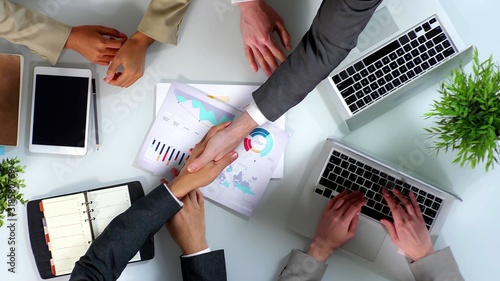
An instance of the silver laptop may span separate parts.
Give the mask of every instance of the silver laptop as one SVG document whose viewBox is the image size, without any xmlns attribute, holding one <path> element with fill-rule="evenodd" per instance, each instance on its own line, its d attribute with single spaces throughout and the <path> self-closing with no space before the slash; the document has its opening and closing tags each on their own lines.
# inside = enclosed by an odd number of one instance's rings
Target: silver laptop
<svg viewBox="0 0 500 281">
<path fill-rule="evenodd" d="M 291 215 L 289 225 L 291 229 L 309 238 L 313 238 L 321 215 L 329 200 L 339 193 L 346 189 L 352 191 L 359 190 L 364 193 L 367 203 L 362 209 L 357 230 L 355 237 L 346 243 L 342 248 L 349 255 L 361 264 L 386 276 L 391 276 L 401 280 L 414 280 L 406 258 L 398 252 L 398 248 L 393 244 L 383 225 L 379 221 L 382 217 L 392 220 L 390 211 L 381 193 L 381 188 L 398 189 L 407 197 L 410 191 L 414 193 L 421 207 L 425 222 L 434 243 L 437 238 L 452 204 L 456 199 L 461 200 L 458 196 L 449 191 L 430 183 L 426 180 L 415 175 L 411 176 L 398 171 L 389 164 L 380 161 L 360 151 L 332 139 L 327 139 L 308 179 Z"/>
<path fill-rule="evenodd" d="M 472 46 L 465 46 L 438 1 L 434 0 L 421 0 L 417 1 L 403 0 L 385 0 L 380 5 L 370 21 L 359 37 L 357 47 L 351 51 L 348 57 L 317 87 L 321 91 L 334 92 L 333 96 L 335 107 L 350 130 L 356 129 L 400 103 L 406 98 L 419 91 L 424 87 L 433 85 L 449 75 L 451 69 L 458 66 L 461 62 L 466 63 L 470 62 Z"/>
</svg>

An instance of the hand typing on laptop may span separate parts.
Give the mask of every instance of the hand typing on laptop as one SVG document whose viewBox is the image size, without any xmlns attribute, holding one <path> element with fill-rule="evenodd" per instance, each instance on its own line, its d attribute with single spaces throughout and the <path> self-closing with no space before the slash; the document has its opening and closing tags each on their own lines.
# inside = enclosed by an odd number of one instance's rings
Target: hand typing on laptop
<svg viewBox="0 0 500 281">
<path fill-rule="evenodd" d="M 393 189 L 393 193 L 399 200 L 402 204 L 398 204 L 385 187 L 383 190 L 383 195 L 391 211 L 394 222 L 391 222 L 386 219 L 382 219 L 381 222 L 386 228 L 393 242 L 410 258 L 415 261 L 432 254 L 435 253 L 421 210 L 413 192 L 409 192 L 409 201 L 398 189 Z"/>
<path fill-rule="evenodd" d="M 314 238 L 308 249 L 307 254 L 323 262 L 338 248 L 354 236 L 356 231 L 358 220 L 358 215 L 362 207 L 366 202 L 363 195 L 359 192 L 348 193 L 347 191 L 343 191 L 343 192 L 331 199 L 324 211 L 322 215 Z"/>
<path fill-rule="evenodd" d="M 409 265 L 414 276 L 415 280 L 464 280 L 455 261 L 451 250 L 448 248 L 435 252 L 420 207 L 413 193 L 409 193 L 409 199 L 396 189 L 392 191 L 401 203 L 397 203 L 395 198 L 390 194 L 388 190 L 384 189 L 383 194 L 392 212 L 394 223 L 382 218 L 381 223 L 386 227 L 393 242 L 413 260 Z M 294 280 L 321 280 L 327 268 L 326 261 L 333 252 L 355 236 L 358 223 L 358 217 L 362 208 L 366 201 L 362 193 L 344 191 L 331 199 L 322 213 L 315 235 L 306 253 L 295 249 L 291 252 L 288 263 L 279 276 L 279 281 Z"/>
</svg>

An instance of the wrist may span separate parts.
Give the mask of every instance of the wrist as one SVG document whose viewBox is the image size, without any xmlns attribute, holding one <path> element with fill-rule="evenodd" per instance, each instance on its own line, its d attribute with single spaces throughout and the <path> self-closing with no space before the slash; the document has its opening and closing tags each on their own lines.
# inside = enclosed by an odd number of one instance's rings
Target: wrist
<svg viewBox="0 0 500 281">
<path fill-rule="evenodd" d="M 257 127 L 258 124 L 254 121 L 250 115 L 245 111 L 243 114 L 234 121 L 231 124 L 227 129 L 228 130 L 228 134 L 235 137 L 235 139 L 242 139 L 250 133 L 253 129 Z"/>
<path fill-rule="evenodd" d="M 242 11 L 249 8 L 252 8 L 260 6 L 263 1 L 265 4 L 265 0 L 244 0 L 246 1 L 242 1 L 235 3 L 240 7 L 240 11 Z"/>
<path fill-rule="evenodd" d="M 189 255 L 195 254 L 203 251 L 209 248 L 206 239 L 202 239 L 197 243 L 196 243 L 188 245 L 182 247 L 181 251 L 184 256 Z"/>
<path fill-rule="evenodd" d="M 65 43 L 64 48 L 69 49 L 74 49 L 75 34 L 77 27 L 72 27 L 69 35 Z"/>
<path fill-rule="evenodd" d="M 182 183 L 182 177 L 176 177 L 173 181 L 168 184 L 168 186 L 171 192 L 176 198 L 180 200 L 189 192 L 188 187 L 186 190 L 185 186 L 186 185 Z"/>
<path fill-rule="evenodd" d="M 147 35 L 139 31 L 136 31 L 129 40 L 133 41 L 133 42 L 146 48 L 153 44 L 155 40 Z"/>
<path fill-rule="evenodd" d="M 417 261 L 431 255 L 435 253 L 434 247 L 433 249 L 431 246 L 431 248 L 426 251 L 427 252 L 420 254 L 422 255 L 419 255 L 414 258 L 413 259 L 412 257 L 413 261 Z"/>
<path fill-rule="evenodd" d="M 310 244 L 308 251 L 306 253 L 317 260 L 323 262 L 325 262 L 333 252 L 335 250 L 330 248 L 326 247 L 316 240 L 312 240 L 314 241 Z"/>
</svg>

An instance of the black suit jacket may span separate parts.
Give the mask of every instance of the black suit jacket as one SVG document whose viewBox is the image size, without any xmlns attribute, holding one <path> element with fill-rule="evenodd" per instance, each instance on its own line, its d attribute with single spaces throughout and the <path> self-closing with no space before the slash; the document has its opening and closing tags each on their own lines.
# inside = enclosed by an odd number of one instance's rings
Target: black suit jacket
<svg viewBox="0 0 500 281">
<path fill-rule="evenodd" d="M 178 212 L 181 208 L 163 184 L 136 202 L 128 209 L 111 221 L 104 231 L 94 240 L 86 254 L 77 261 L 69 280 L 116 280 L 125 268 L 128 262 L 153 235 L 170 219 Z M 185 258 L 181 257 L 181 265 L 184 281 L 208 281 L 215 280 L 222 281 L 227 279 L 223 249 L 196 256 Z"/>
<path fill-rule="evenodd" d="M 274 121 L 305 98 L 307 94 L 311 91 L 337 67 L 357 44 L 357 39 L 382 0 L 323 0 L 310 28 L 306 33 L 299 44 L 280 66 L 276 69 L 267 81 L 253 93 L 255 103 L 265 117 L 270 121 Z"/>
</svg>

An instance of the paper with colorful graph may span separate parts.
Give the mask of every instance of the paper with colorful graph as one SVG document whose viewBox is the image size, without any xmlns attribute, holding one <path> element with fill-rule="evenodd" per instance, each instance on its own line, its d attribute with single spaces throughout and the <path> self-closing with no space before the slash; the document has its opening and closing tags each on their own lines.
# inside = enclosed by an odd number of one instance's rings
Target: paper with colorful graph
<svg viewBox="0 0 500 281">
<path fill-rule="evenodd" d="M 181 169 L 189 157 L 189 149 L 195 146 L 212 126 L 220 124 L 238 117 L 242 112 L 221 101 L 210 98 L 204 93 L 199 90 L 187 85 L 176 83 L 172 83 L 142 147 L 135 160 L 134 165 L 171 180 L 170 170 L 174 168 Z M 213 183 L 202 189 L 204 196 L 247 216 L 251 215 L 260 200 L 283 153 L 289 137 L 285 131 L 270 123 L 255 129 L 250 133 L 238 147 L 239 158 L 222 172 Z"/>
<path fill-rule="evenodd" d="M 191 86 L 201 91 L 210 97 L 228 104 L 242 111 L 253 101 L 252 93 L 259 88 L 260 84 L 255 84 L 249 83 L 245 84 L 239 83 L 222 83 L 188 83 L 187 85 Z M 156 91 L 155 112 L 158 113 L 164 101 L 170 87 L 171 83 L 166 82 L 156 84 Z M 272 178 L 283 178 L 284 174 L 284 154 L 280 159 L 279 163 L 273 172 Z M 285 131 L 285 114 L 272 123 Z"/>
</svg>

